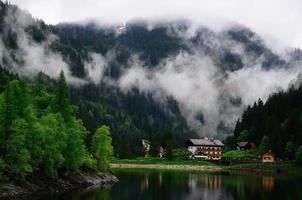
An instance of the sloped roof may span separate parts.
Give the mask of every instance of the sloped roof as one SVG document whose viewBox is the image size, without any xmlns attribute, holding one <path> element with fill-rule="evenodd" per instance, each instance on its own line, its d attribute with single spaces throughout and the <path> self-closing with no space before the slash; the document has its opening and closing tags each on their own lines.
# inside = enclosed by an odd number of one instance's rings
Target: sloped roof
<svg viewBox="0 0 302 200">
<path fill-rule="evenodd" d="M 240 147 L 244 147 L 250 143 L 248 142 L 240 142 L 236 144 Z"/>
<path fill-rule="evenodd" d="M 189 140 L 193 145 L 198 146 L 224 146 L 224 144 L 219 140 L 209 139 L 203 138 L 205 139 L 189 139 Z"/>
<path fill-rule="evenodd" d="M 264 153 L 260 156 L 262 157 L 267 156 L 271 156 L 275 157 L 275 153 L 274 155 L 271 151 L 269 151 Z"/>
</svg>

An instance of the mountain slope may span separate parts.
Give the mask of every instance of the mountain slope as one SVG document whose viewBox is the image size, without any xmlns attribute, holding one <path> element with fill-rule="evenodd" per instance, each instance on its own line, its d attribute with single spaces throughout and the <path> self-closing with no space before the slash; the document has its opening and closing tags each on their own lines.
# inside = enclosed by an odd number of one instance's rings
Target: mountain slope
<svg viewBox="0 0 302 200">
<path fill-rule="evenodd" d="M 149 138 L 150 134 L 157 133 L 162 134 L 173 133 L 176 145 L 182 145 L 187 137 L 212 136 L 223 138 L 232 132 L 236 121 L 247 105 L 259 98 L 267 98 L 270 92 L 286 87 L 290 81 L 297 77 L 301 60 L 301 50 L 297 49 L 284 55 L 275 54 L 256 33 L 241 25 L 233 25 L 220 31 L 214 31 L 207 27 L 201 26 L 192 30 L 192 24 L 187 21 L 158 22 L 154 21 L 135 21 L 129 22 L 121 29 L 117 25 L 106 26 L 91 22 L 86 24 L 64 23 L 57 25 L 47 25 L 41 20 L 34 19 L 31 15 L 19 9 L 15 6 L 0 1 L 0 62 L 1 68 L 14 72 L 26 77 L 31 77 L 33 73 L 41 70 L 51 78 L 58 76 L 59 72 L 63 69 L 70 84 L 73 103 L 79 106 L 79 115 L 92 133 L 99 124 L 108 124 L 112 130 L 114 144 L 117 150 L 117 154 L 124 157 L 140 153 L 140 138 Z"/>
</svg>

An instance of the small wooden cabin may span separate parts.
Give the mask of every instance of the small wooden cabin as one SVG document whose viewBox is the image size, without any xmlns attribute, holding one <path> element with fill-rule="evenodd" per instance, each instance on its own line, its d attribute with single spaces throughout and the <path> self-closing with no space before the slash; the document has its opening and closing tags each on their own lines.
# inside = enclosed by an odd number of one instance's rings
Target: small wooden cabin
<svg viewBox="0 0 302 200">
<path fill-rule="evenodd" d="M 255 143 L 246 141 L 242 142 L 238 142 L 237 145 L 237 150 L 245 150 L 256 149 L 256 147 Z"/>
<path fill-rule="evenodd" d="M 274 162 L 276 161 L 276 156 L 270 151 L 268 152 L 267 152 L 261 155 L 261 159 L 263 163 Z"/>
<path fill-rule="evenodd" d="M 252 148 L 251 144 L 248 142 L 238 142 L 237 145 L 237 150 L 248 150 Z"/>
</svg>

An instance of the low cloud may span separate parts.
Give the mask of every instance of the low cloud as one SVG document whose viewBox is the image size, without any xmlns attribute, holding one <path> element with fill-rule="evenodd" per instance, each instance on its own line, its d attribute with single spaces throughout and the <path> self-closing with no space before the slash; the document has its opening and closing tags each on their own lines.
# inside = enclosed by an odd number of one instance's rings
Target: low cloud
<svg viewBox="0 0 302 200">
<path fill-rule="evenodd" d="M 88 56 L 90 57 L 89 61 L 86 61 L 84 65 L 87 72 L 87 76 L 88 76 L 90 80 L 97 84 L 101 81 L 104 74 L 105 69 L 108 64 L 106 58 L 100 54 L 94 53 L 92 53 Z"/>
<path fill-rule="evenodd" d="M 83 84 L 87 81 L 72 76 L 69 66 L 63 59 L 61 54 L 53 51 L 50 47 L 51 43 L 52 43 L 59 38 L 51 33 L 46 33 L 46 39 L 39 43 L 33 40 L 31 36 L 25 31 L 29 26 L 33 25 L 39 28 L 39 23 L 29 14 L 13 7 L 8 7 L 7 12 L 4 18 L 5 25 L 3 31 L 4 33 L 11 32 L 16 35 L 16 42 L 18 47 L 18 51 L 15 51 L 5 46 L 1 39 L 0 46 L 0 57 L 2 63 L 3 58 L 8 61 L 9 65 L 3 67 L 9 67 L 9 70 L 15 71 L 20 73 L 29 75 L 34 74 L 41 71 L 53 78 L 58 77 L 60 72 L 63 70 L 68 81 L 73 84 Z M 94 62 L 94 56 L 93 59 Z"/>
<path fill-rule="evenodd" d="M 154 18 L 169 19 L 182 18 L 186 18 L 198 24 L 203 24 L 215 29 L 219 29 L 224 26 L 228 22 L 233 22 L 242 24 L 253 29 L 263 37 L 269 38 L 273 37 L 278 41 L 287 45 L 292 46 L 302 47 L 302 27 L 296 25 L 300 23 L 302 16 L 302 2 L 299 0 L 290 0 L 286 1 L 282 0 L 255 0 L 251 1 L 233 0 L 224 1 L 214 0 L 192 0 L 188 1 L 172 0 L 151 0 L 153 1 L 145 0 L 86 0 L 84 4 L 79 0 L 54 0 L 50 1 L 26 0 L 11 0 L 11 2 L 18 4 L 20 7 L 28 10 L 35 16 L 43 19 L 48 23 L 56 24 L 62 22 L 68 22 L 81 21 L 87 19 L 96 19 L 96 20 L 109 23 L 124 22 L 137 18 L 149 19 Z"/>
<path fill-rule="evenodd" d="M 205 53 L 202 47 L 190 46 L 190 53 L 184 51 L 164 59 L 155 67 L 145 66 L 144 62 L 140 60 L 138 55 L 132 55 L 127 66 L 120 66 L 124 72 L 118 80 L 113 80 L 108 77 L 103 80 L 106 69 L 110 70 L 110 62 L 115 60 L 114 48 L 105 55 L 89 52 L 89 59 L 83 64 L 88 76 L 83 79 L 72 76 L 68 65 L 59 53 L 51 50 L 50 45 L 53 41 L 58 39 L 55 35 L 49 34 L 44 42 L 36 43 L 23 29 L 35 22 L 29 15 L 23 14 L 17 10 L 6 17 L 5 21 L 17 35 L 19 51 L 13 60 L 8 53 L 12 50 L 6 48 L 0 40 L 0 58 L 5 57 L 10 60 L 12 68 L 20 72 L 32 74 L 37 71 L 43 71 L 48 75 L 54 78 L 63 70 L 69 82 L 73 84 L 80 85 L 92 81 L 97 84 L 104 80 L 126 92 L 136 87 L 143 93 L 152 93 L 155 100 L 164 105 L 167 98 L 172 96 L 179 104 L 182 115 L 186 118 L 189 126 L 201 135 L 214 135 L 230 134 L 236 121 L 248 104 L 251 104 L 259 98 L 266 100 L 271 93 L 288 87 L 290 83 L 298 83 L 300 79 L 298 75 L 301 71 L 301 63 L 291 64 L 281 67 L 273 67 L 269 69 L 262 69 L 261 64 L 263 57 L 258 58 L 245 52 L 242 45 L 226 37 L 218 31 L 203 31 L 202 40 L 205 46 L 212 51 L 210 55 Z M 239 55 L 242 60 L 243 68 L 233 71 L 223 71 L 216 61 L 226 49 Z M 194 36 L 199 27 L 192 23 L 185 33 L 172 28 L 168 34 L 175 34 L 186 41 Z M 151 29 L 156 25 L 152 24 L 148 27 Z"/>
<path fill-rule="evenodd" d="M 259 65 L 246 67 L 234 72 L 229 72 L 222 74 L 218 66 L 216 66 L 210 57 L 206 56 L 199 52 L 191 54 L 182 52 L 176 56 L 164 60 L 154 69 L 150 70 L 135 58 L 133 60 L 132 67 L 126 71 L 119 81 L 119 87 L 126 92 L 136 86 L 142 93 L 152 93 L 154 98 L 159 102 L 164 103 L 167 97 L 172 96 L 179 103 L 181 111 L 190 126 L 201 135 L 215 136 L 219 135 L 222 136 L 221 126 L 230 131 L 224 134 L 230 134 L 238 118 L 247 105 L 251 104 L 259 98 L 266 100 L 271 93 L 282 89 L 286 89 L 292 81 L 296 79 L 300 71 L 299 67 L 294 67 L 289 69 L 281 68 L 266 70 Z M 234 102 L 234 100 L 241 102 L 240 104 Z"/>
</svg>

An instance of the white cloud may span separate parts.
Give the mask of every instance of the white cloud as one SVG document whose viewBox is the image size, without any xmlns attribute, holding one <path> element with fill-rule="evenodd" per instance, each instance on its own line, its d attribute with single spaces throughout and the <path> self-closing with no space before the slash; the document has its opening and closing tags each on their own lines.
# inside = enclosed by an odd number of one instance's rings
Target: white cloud
<svg viewBox="0 0 302 200">
<path fill-rule="evenodd" d="M 219 28 L 228 21 L 244 24 L 264 36 L 273 37 L 286 45 L 302 47 L 302 26 L 300 26 L 302 17 L 302 0 L 230 0 L 226 1 L 214 0 L 190 0 L 186 1 L 180 0 L 94 0 L 87 0 L 83 1 L 77 0 L 50 0 L 46 1 L 36 0 L 12 0 L 10 1 L 29 11 L 35 16 L 53 24 L 65 21 L 73 22 L 90 18 L 95 18 L 104 22 L 123 22 L 135 18 L 169 18 L 182 17 L 187 18 L 195 22 L 208 25 L 215 28 Z"/>
<path fill-rule="evenodd" d="M 141 92 L 152 93 L 154 98 L 159 102 L 164 103 L 167 97 L 172 96 L 179 103 L 181 111 L 190 126 L 202 135 L 214 135 L 219 134 L 218 127 L 222 123 L 231 130 L 234 126 L 236 121 L 248 104 L 252 104 L 260 98 L 265 101 L 271 93 L 282 89 L 286 89 L 297 77 L 301 69 L 297 66 L 293 66 L 288 69 L 281 68 L 266 70 L 257 65 L 246 67 L 234 72 L 229 72 L 223 77 L 219 72 L 219 67 L 215 66 L 211 59 L 198 51 L 192 54 L 185 53 L 181 53 L 176 56 L 168 58 L 160 63 L 157 67 L 150 70 L 136 59 L 131 60 L 133 67 L 128 69 L 118 82 L 120 87 L 123 91 L 127 91 L 136 86 Z M 233 104 L 229 99 L 240 99 L 242 103 L 240 106 Z M 196 116 L 202 112 L 204 124 L 197 120 Z"/>
<path fill-rule="evenodd" d="M 90 59 L 88 63 L 86 60 L 85 65 L 85 70 L 87 70 L 88 76 L 91 80 L 97 84 L 100 83 L 101 79 L 102 79 L 105 68 L 107 64 L 106 58 L 104 57 L 100 54 L 95 53 L 91 53 L 90 56 L 91 59 Z"/>
</svg>

